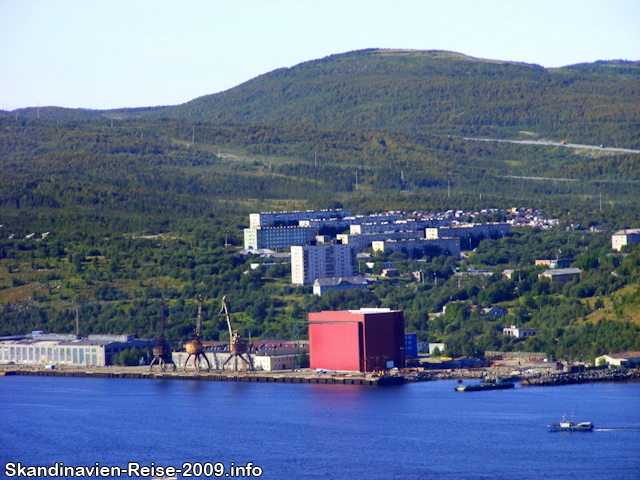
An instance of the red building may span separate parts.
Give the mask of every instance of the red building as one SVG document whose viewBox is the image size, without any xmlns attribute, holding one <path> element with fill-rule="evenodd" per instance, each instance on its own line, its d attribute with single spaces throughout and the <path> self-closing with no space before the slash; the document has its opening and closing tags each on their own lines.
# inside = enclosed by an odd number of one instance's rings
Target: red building
<svg viewBox="0 0 640 480">
<path fill-rule="evenodd" d="M 405 364 L 404 349 L 405 341 L 403 312 L 382 308 L 364 308 L 359 310 L 339 311 L 325 311 L 317 313 L 309 313 L 310 367 L 314 369 L 341 370 L 367 372 L 383 370 L 395 367 L 402 368 Z"/>
</svg>

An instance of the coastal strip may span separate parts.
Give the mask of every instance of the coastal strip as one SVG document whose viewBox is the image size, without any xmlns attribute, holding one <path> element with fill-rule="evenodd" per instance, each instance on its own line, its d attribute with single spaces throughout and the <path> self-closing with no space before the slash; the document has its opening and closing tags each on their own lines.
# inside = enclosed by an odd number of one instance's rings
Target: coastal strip
<svg viewBox="0 0 640 480">
<path fill-rule="evenodd" d="M 23 376 L 72 377 L 99 378 L 114 378 L 164 380 L 232 381 L 239 382 L 274 383 L 321 384 L 347 385 L 380 386 L 404 383 L 405 379 L 403 376 L 381 376 L 347 375 L 338 374 L 334 375 L 321 375 L 310 373 L 289 372 L 285 373 L 280 372 L 276 373 L 222 373 L 208 372 L 192 373 L 176 372 L 148 373 L 136 371 L 128 372 L 122 370 L 114 371 L 94 370 L 96 371 L 73 370 L 15 369 L 0 371 L 0 376 L 18 375 Z"/>
<path fill-rule="evenodd" d="M 601 382 L 617 382 L 636 381 L 640 380 L 640 369 L 612 369 L 600 368 L 571 373 L 565 372 L 543 372 L 539 371 L 519 372 L 512 369 L 488 368 L 466 369 L 439 371 L 429 371 L 416 375 L 417 378 L 408 377 L 408 380 L 422 381 L 439 380 L 465 380 L 474 379 L 492 382 L 498 379 L 521 382 L 521 386 L 553 386 Z"/>
</svg>

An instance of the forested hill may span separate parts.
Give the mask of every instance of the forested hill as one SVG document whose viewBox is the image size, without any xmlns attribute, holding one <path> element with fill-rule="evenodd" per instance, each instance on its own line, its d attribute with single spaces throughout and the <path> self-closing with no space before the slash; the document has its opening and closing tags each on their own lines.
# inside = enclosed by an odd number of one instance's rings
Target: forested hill
<svg viewBox="0 0 640 480">
<path fill-rule="evenodd" d="M 361 50 L 327 57 L 267 73 L 222 93 L 202 97 L 179 106 L 103 111 L 65 111 L 67 116 L 72 113 L 85 116 L 92 114 L 121 117 L 170 117 L 190 120 L 250 124 L 302 124 L 344 129 L 380 129 L 509 138 L 527 135 L 579 143 L 602 144 L 630 148 L 640 148 L 640 62 L 620 61 L 604 61 L 552 69 L 520 63 L 479 59 L 443 51 L 387 50 Z M 55 118 L 63 113 L 40 108 L 40 114 Z M 19 112 L 33 117 L 35 109 Z"/>
</svg>

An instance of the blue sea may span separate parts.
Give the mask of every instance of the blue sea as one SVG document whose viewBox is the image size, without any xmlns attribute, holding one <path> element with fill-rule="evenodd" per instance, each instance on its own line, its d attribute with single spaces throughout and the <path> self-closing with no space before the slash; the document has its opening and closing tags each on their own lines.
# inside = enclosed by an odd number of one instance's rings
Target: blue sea
<svg viewBox="0 0 640 480">
<path fill-rule="evenodd" d="M 640 383 L 610 384 L 589 384 L 555 387 L 530 387 L 480 392 L 455 392 L 455 381 L 422 382 L 390 387 L 151 380 L 0 376 L 0 457 L 3 477 L 7 477 L 7 462 L 26 466 L 51 466 L 62 461 L 65 466 L 119 466 L 124 469 L 134 462 L 142 466 L 172 466 L 181 469 L 186 462 L 193 464 L 191 472 L 217 474 L 252 472 L 265 479 L 520 479 L 628 479 L 640 479 Z M 563 413 L 577 422 L 592 421 L 596 428 L 593 432 L 548 433 L 546 423 L 561 421 Z M 245 466 L 251 462 L 249 470 L 231 470 L 235 466 Z"/>
</svg>

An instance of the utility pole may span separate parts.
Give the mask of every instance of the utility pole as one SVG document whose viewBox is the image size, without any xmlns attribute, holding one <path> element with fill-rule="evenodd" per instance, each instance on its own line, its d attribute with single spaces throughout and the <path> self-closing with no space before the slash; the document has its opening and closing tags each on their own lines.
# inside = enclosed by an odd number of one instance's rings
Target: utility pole
<svg viewBox="0 0 640 480">
<path fill-rule="evenodd" d="M 193 125 L 192 130 L 192 144 L 196 143 L 195 142 L 195 128 Z"/>
<path fill-rule="evenodd" d="M 601 213 L 602 210 L 602 196 L 600 191 L 599 193 L 599 207 Z"/>
</svg>

